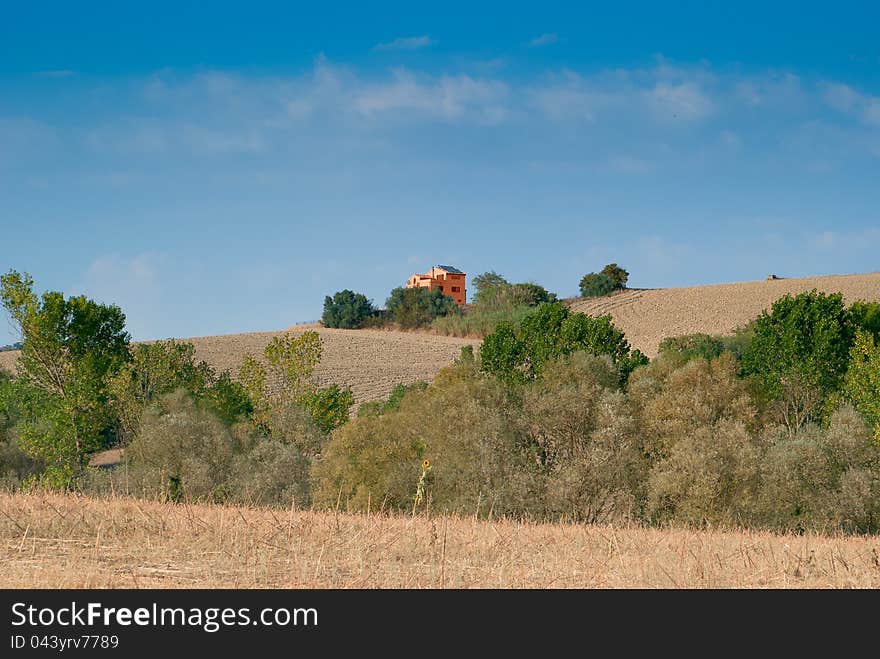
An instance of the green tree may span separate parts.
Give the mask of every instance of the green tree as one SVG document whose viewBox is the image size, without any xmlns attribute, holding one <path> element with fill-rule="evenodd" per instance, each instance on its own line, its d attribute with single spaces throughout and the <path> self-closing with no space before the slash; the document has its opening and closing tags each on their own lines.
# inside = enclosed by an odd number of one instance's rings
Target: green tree
<svg viewBox="0 0 880 659">
<path fill-rule="evenodd" d="M 372 303 L 362 294 L 346 289 L 335 293 L 333 297 L 325 296 L 322 318 L 323 325 L 327 327 L 354 329 L 361 328 L 366 320 L 375 314 L 376 310 Z"/>
<path fill-rule="evenodd" d="M 608 294 L 615 290 L 615 283 L 611 278 L 604 274 L 588 273 L 581 279 L 579 287 L 582 297 L 600 297 Z"/>
<path fill-rule="evenodd" d="M 844 380 L 843 391 L 844 395 L 849 401 L 867 420 L 873 427 L 877 441 L 880 442 L 880 345 L 871 333 L 864 331 L 858 331 L 850 356 L 849 367 Z"/>
<path fill-rule="evenodd" d="M 274 337 L 264 349 L 262 362 L 249 355 L 244 358 L 239 375 L 239 379 L 253 404 L 253 414 L 256 424 L 272 431 L 273 419 L 278 419 L 278 411 L 293 404 L 308 411 L 317 425 L 328 432 L 347 421 L 353 397 L 349 389 L 341 389 L 335 385 L 322 390 L 313 381 L 314 369 L 320 361 L 323 348 L 320 336 L 317 331 L 307 331 L 298 336 L 291 334 Z"/>
<path fill-rule="evenodd" d="M 610 279 L 613 282 L 615 289 L 621 289 L 625 288 L 628 281 L 629 273 L 615 263 L 611 263 L 604 267 L 600 274 L 604 275 Z"/>
<path fill-rule="evenodd" d="M 493 271 L 488 271 L 472 278 L 471 284 L 475 290 L 473 297 L 473 303 L 487 302 L 488 298 L 494 298 L 497 290 L 510 284 L 504 277 Z"/>
<path fill-rule="evenodd" d="M 83 296 L 65 298 L 60 292 L 46 292 L 39 298 L 33 291 L 33 280 L 29 275 L 11 271 L 0 278 L 0 297 L 23 341 L 18 364 L 19 377 L 34 393 L 30 400 L 42 399 L 39 405 L 32 405 L 21 432 L 21 446 L 33 456 L 46 460 L 59 483 L 67 481 L 84 462 L 86 455 L 104 446 L 115 421 L 108 394 L 108 382 L 129 359 L 129 336 L 125 329 L 125 316 L 117 306 L 99 304 Z"/>
<path fill-rule="evenodd" d="M 741 358 L 741 370 L 744 375 L 755 377 L 761 383 L 768 395 L 777 401 L 777 411 L 780 421 L 793 431 L 821 414 L 830 396 L 839 390 L 846 372 L 855 336 L 856 328 L 851 312 L 844 304 L 841 294 L 826 294 L 813 291 L 795 296 L 787 295 L 775 302 L 769 312 L 765 311 L 752 325 L 752 338 Z"/>
<path fill-rule="evenodd" d="M 399 287 L 392 290 L 391 294 L 386 303 L 387 310 L 391 313 L 394 320 L 404 329 L 412 329 L 430 324 L 435 318 L 459 312 L 458 306 L 451 298 L 445 295 L 437 289 L 430 290 L 426 288 L 403 288 Z"/>
<path fill-rule="evenodd" d="M 850 308 L 855 324 L 860 328 L 870 333 L 874 336 L 875 340 L 880 341 L 880 303 L 876 302 L 855 301 Z"/>
<path fill-rule="evenodd" d="M 580 313 L 571 313 L 561 301 L 542 305 L 522 320 L 517 331 L 511 324 L 502 324 L 484 340 L 480 353 L 482 370 L 506 379 L 523 380 L 533 379 L 540 376 L 544 365 L 550 360 L 579 351 L 595 355 L 609 355 L 619 369 L 622 382 L 636 366 L 648 361 L 639 351 L 631 351 L 623 332 L 614 326 L 610 316 L 593 317 Z"/>
</svg>

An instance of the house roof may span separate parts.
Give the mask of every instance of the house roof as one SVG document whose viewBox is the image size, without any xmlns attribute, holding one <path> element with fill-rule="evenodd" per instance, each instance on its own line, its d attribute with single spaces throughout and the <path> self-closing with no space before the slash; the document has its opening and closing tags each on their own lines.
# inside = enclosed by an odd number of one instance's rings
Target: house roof
<svg viewBox="0 0 880 659">
<path fill-rule="evenodd" d="M 456 274 L 466 274 L 458 269 L 454 267 L 446 265 L 436 265 L 435 268 L 444 270 L 449 273 Z"/>
</svg>

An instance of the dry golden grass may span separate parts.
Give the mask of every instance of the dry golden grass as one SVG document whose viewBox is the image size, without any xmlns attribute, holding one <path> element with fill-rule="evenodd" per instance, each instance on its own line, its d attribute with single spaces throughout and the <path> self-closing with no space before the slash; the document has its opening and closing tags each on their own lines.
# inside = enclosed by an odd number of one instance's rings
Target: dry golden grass
<svg viewBox="0 0 880 659">
<path fill-rule="evenodd" d="M 569 303 L 573 310 L 594 315 L 611 314 L 615 324 L 624 331 L 631 344 L 651 357 L 656 356 L 658 347 L 663 338 L 693 333 L 726 334 L 755 318 L 776 300 L 788 293 L 796 294 L 814 289 L 828 293 L 841 292 L 849 303 L 858 300 L 880 301 L 880 273 L 872 273 L 724 284 L 683 288 L 632 290 L 602 298 L 573 300 Z"/>
<path fill-rule="evenodd" d="M 49 494 L 0 495 L 0 588 L 212 587 L 385 588 L 419 587 L 514 588 L 572 587 L 577 588 L 703 588 L 880 588 L 880 538 L 803 536 L 776 536 L 769 533 L 673 530 L 555 524 L 539 525 L 449 517 L 403 517 L 166 504 L 119 498 L 104 500 Z"/>
</svg>

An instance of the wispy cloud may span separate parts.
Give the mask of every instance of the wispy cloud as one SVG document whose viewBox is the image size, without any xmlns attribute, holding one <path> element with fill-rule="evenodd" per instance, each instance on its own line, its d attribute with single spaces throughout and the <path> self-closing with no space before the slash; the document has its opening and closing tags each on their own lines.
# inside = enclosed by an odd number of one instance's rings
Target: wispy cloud
<svg viewBox="0 0 880 659">
<path fill-rule="evenodd" d="M 821 85 L 823 91 L 822 97 L 826 104 L 841 113 L 857 117 L 863 122 L 874 125 L 880 125 L 880 97 L 862 93 L 845 84 L 832 82 L 826 82 Z"/>
<path fill-rule="evenodd" d="M 496 121 L 505 115 L 504 103 L 507 92 L 507 85 L 497 80 L 479 79 L 464 75 L 444 75 L 437 78 L 421 76 L 405 70 L 396 70 L 392 81 L 367 85 L 355 95 L 354 103 L 360 114 L 371 115 L 392 111 L 423 113 L 449 119 L 458 119 L 470 114 L 481 120 Z"/>
<path fill-rule="evenodd" d="M 400 37 L 385 43 L 380 43 L 374 46 L 374 50 L 381 51 L 389 51 L 414 50 L 426 47 L 437 43 L 430 36 L 426 35 L 411 37 Z"/>
<path fill-rule="evenodd" d="M 539 36 L 531 40 L 529 43 L 530 46 L 535 47 L 543 46 L 553 44 L 558 42 L 559 38 L 556 33 L 544 33 Z"/>
<path fill-rule="evenodd" d="M 659 83 L 647 92 L 649 102 L 660 117 L 668 119 L 699 120 L 707 116 L 712 108 L 712 101 L 695 82 L 685 82 L 675 84 Z"/>
</svg>

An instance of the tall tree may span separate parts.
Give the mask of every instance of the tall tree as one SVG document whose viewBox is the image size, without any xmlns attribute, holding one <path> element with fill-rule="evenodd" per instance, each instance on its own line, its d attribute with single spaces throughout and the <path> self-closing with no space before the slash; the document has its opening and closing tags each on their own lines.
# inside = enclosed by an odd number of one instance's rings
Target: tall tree
<svg viewBox="0 0 880 659">
<path fill-rule="evenodd" d="M 109 404 L 107 387 L 109 379 L 129 360 L 129 335 L 125 330 L 125 316 L 118 306 L 100 304 L 83 296 L 65 297 L 61 292 L 46 292 L 39 298 L 33 291 L 33 278 L 13 270 L 0 277 L 0 298 L 21 336 L 22 346 L 18 364 L 18 376 L 31 392 L 29 410 L 21 435 L 22 448 L 68 475 L 83 463 L 87 454 L 101 447 L 112 424 L 113 413 Z"/>
</svg>

